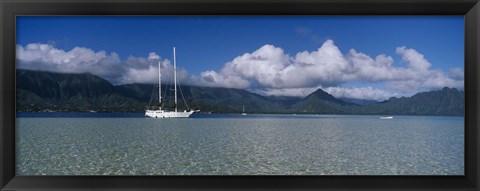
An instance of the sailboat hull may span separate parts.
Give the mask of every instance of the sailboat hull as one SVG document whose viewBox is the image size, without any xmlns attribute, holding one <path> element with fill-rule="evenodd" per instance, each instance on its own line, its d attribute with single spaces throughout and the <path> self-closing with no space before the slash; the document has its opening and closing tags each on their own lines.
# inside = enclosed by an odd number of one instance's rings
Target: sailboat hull
<svg viewBox="0 0 480 191">
<path fill-rule="evenodd" d="M 194 111 L 188 111 L 180 112 L 161 110 L 146 110 L 145 115 L 145 117 L 156 118 L 187 118 L 191 116 L 189 115 L 192 115 Z"/>
</svg>

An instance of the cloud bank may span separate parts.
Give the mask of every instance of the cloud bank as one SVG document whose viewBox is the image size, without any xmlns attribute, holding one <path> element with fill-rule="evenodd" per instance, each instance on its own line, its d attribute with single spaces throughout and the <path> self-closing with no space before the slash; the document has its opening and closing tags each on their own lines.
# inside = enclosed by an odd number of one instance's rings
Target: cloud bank
<svg viewBox="0 0 480 191">
<path fill-rule="evenodd" d="M 398 65 L 391 56 L 381 54 L 373 57 L 353 49 L 344 55 L 332 40 L 326 40 L 317 50 L 299 52 L 292 56 L 284 52 L 282 48 L 267 44 L 252 52 L 243 54 L 224 64 L 223 68 L 219 71 L 207 70 L 197 75 L 189 76 L 188 72 L 184 69 L 177 70 L 178 78 L 185 84 L 215 87 L 222 87 L 246 89 L 264 95 L 299 96 L 306 96 L 320 87 L 336 97 L 377 100 L 381 101 L 393 96 L 411 95 L 418 92 L 449 87 L 464 89 L 464 70 L 459 67 L 449 69 L 448 74 L 441 70 L 432 68 L 432 64 L 420 53 L 414 49 L 403 46 L 396 48 L 396 52 L 402 59 Z M 158 73 L 158 65 L 160 61 L 162 72 L 162 79 L 173 79 L 173 67 L 171 62 L 154 52 L 150 52 L 146 57 L 129 56 L 126 60 L 121 60 L 118 54 L 114 53 L 108 54 L 104 51 L 95 51 L 88 48 L 78 47 L 65 51 L 48 44 L 29 44 L 25 46 L 17 45 L 17 68 L 60 72 L 79 73 L 88 72 L 103 77 L 114 84 L 139 83 L 156 83 Z M 354 82 L 366 84 L 364 87 L 346 88 L 343 85 Z M 369 84 L 382 84 L 384 89 L 373 88 Z"/>
<path fill-rule="evenodd" d="M 239 88 L 251 88 L 266 95 L 291 95 L 304 96 L 318 88 L 322 88 L 337 96 L 341 96 L 353 98 L 383 100 L 392 96 L 410 95 L 418 92 L 447 87 L 451 87 L 463 89 L 463 68 L 452 68 L 448 74 L 440 70 L 431 68 L 431 63 L 420 53 L 413 49 L 405 47 L 396 47 L 396 53 L 401 56 L 403 62 L 408 64 L 404 66 L 395 66 L 393 57 L 382 54 L 373 58 L 352 48 L 346 55 L 342 53 L 332 40 L 326 40 L 318 50 L 300 52 L 293 56 L 288 55 L 281 48 L 266 44 L 252 53 L 246 53 L 225 64 L 219 72 L 207 71 L 200 74 L 199 83 L 209 86 L 215 86 Z M 376 89 L 369 86 L 356 88 L 342 88 L 341 86 L 349 82 L 382 83 L 391 91 Z"/>
<path fill-rule="evenodd" d="M 68 73 L 91 73 L 106 79 L 115 85 L 133 83 L 154 83 L 158 81 L 158 67 L 159 61 L 161 66 L 163 80 L 172 82 L 173 76 L 173 66 L 168 59 L 162 59 L 159 55 L 154 52 L 149 53 L 148 58 L 140 57 L 130 56 L 125 60 L 120 60 L 119 55 L 115 53 L 108 54 L 104 51 L 100 51 L 96 52 L 91 49 L 82 47 L 76 47 L 68 51 L 63 50 L 56 48 L 52 45 L 48 44 L 41 44 L 33 43 L 25 46 L 17 45 L 16 50 L 17 68 L 46 71 Z M 178 78 L 183 80 L 188 78 L 188 72 L 184 69 L 177 69 Z"/>
</svg>

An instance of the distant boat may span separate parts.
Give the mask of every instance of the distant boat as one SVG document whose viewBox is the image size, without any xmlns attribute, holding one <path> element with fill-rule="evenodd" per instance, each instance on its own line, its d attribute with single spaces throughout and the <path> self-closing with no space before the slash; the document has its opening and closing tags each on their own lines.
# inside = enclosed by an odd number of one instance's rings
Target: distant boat
<svg viewBox="0 0 480 191">
<path fill-rule="evenodd" d="M 245 108 L 243 104 L 243 109 L 241 115 L 247 115 L 247 113 L 245 113 Z"/>
<path fill-rule="evenodd" d="M 179 112 L 177 108 L 177 87 L 176 66 L 176 62 L 175 47 L 173 48 L 174 60 L 174 87 L 175 97 L 174 95 L 175 102 L 174 107 L 175 105 L 174 111 L 173 111 L 162 109 L 161 85 L 161 81 L 160 62 L 158 67 L 159 71 L 159 104 L 158 109 L 146 109 L 145 114 L 146 117 L 155 118 L 188 118 L 195 111 L 191 110 L 186 110 Z M 198 111 L 200 110 L 195 110 Z"/>
<path fill-rule="evenodd" d="M 393 116 L 380 116 L 380 119 L 393 119 Z"/>
</svg>

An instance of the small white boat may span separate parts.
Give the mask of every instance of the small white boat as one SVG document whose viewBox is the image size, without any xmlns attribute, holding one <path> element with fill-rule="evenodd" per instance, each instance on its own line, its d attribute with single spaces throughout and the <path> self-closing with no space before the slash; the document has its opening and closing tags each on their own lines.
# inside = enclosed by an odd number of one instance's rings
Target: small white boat
<svg viewBox="0 0 480 191">
<path fill-rule="evenodd" d="M 243 104 L 243 109 L 241 115 L 247 115 L 247 113 L 245 113 L 245 108 Z"/>
<path fill-rule="evenodd" d="M 393 119 L 393 116 L 380 116 L 380 119 Z"/>
</svg>

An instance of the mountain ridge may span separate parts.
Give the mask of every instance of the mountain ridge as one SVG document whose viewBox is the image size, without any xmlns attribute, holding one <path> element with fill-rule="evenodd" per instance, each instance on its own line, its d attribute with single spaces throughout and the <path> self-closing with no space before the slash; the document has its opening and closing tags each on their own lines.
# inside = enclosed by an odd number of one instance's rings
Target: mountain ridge
<svg viewBox="0 0 480 191">
<path fill-rule="evenodd" d="M 382 102 L 363 105 L 348 102 L 337 98 L 320 89 L 303 98 L 264 96 L 241 89 L 210 87 L 188 86 L 182 86 L 179 95 L 184 97 L 190 108 L 199 109 L 205 112 L 222 113 L 241 113 L 243 105 L 247 113 L 261 113 L 350 114 L 365 114 L 378 115 L 382 114 L 401 115 L 464 115 L 464 92 L 453 88 L 418 93 L 410 97 L 391 98 Z M 88 111 L 109 112 L 143 112 L 147 105 L 159 101 L 151 98 L 158 97 L 158 92 L 154 91 L 155 84 L 129 84 L 114 86 L 106 80 L 89 73 L 75 74 L 70 74 L 17 69 L 17 111 L 22 112 L 51 111 L 77 111 L 84 112 Z M 172 105 L 172 91 L 164 91 L 164 105 Z M 186 109 L 185 105 L 179 100 L 179 109 Z"/>
</svg>

